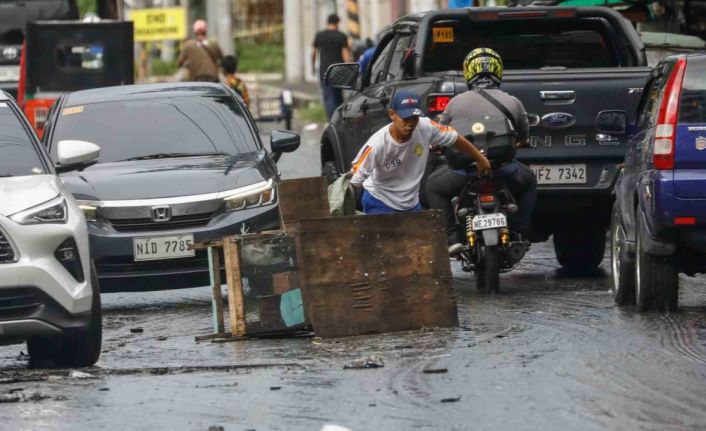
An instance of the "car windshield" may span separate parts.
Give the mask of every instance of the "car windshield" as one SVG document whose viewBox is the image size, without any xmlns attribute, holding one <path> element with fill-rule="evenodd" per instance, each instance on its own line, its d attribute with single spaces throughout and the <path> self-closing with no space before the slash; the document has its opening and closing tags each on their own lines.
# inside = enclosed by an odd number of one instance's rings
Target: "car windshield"
<svg viewBox="0 0 706 431">
<path fill-rule="evenodd" d="M 679 123 L 706 123 L 706 56 L 695 57 L 689 58 L 684 79 L 680 101 L 679 118 Z"/>
<path fill-rule="evenodd" d="M 451 71 L 460 71 L 465 56 L 475 47 L 490 47 L 501 55 L 505 70 L 525 69 L 614 67 L 619 65 L 615 51 L 606 34 L 603 20 L 599 18 L 583 19 L 555 22 L 548 22 L 543 20 L 474 22 L 444 21 L 435 23 L 426 43 L 425 53 L 424 70 L 429 73 Z"/>
<path fill-rule="evenodd" d="M 57 118 L 51 146 L 52 158 L 56 160 L 56 143 L 62 140 L 81 140 L 94 143 L 101 147 L 100 162 L 113 162 L 139 158 L 164 158 L 170 155 L 180 156 L 202 154 L 219 154 L 236 155 L 258 151 L 262 148 L 248 123 L 249 119 L 234 99 L 228 96 L 213 97 L 199 96 L 180 96 L 124 100 L 63 107 Z"/>
<path fill-rule="evenodd" d="M 45 168 L 35 146 L 32 142 L 30 136 L 18 117 L 8 104 L 4 102 L 0 102 L 0 177 L 15 176 L 21 176 L 46 173 Z"/>
</svg>

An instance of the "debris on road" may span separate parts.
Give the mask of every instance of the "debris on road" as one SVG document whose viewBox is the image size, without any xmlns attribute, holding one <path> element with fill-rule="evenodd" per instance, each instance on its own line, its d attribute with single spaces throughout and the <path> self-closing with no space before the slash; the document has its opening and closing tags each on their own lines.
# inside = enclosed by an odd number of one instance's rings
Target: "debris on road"
<svg viewBox="0 0 706 431">
<path fill-rule="evenodd" d="M 94 375 L 80 371 L 72 370 L 69 374 L 69 378 L 76 379 L 95 379 L 96 377 Z"/>
<path fill-rule="evenodd" d="M 445 398 L 441 400 L 441 403 L 452 403 L 457 402 L 461 400 L 461 399 L 460 395 L 459 397 L 455 397 Z"/>
<path fill-rule="evenodd" d="M 208 428 L 208 431 L 225 431 L 224 427 L 222 426 L 212 426 Z"/>
<path fill-rule="evenodd" d="M 168 337 L 164 336 L 161 336 L 157 337 L 157 340 L 160 341 L 164 341 L 168 339 Z"/>
<path fill-rule="evenodd" d="M 380 368 L 384 367 L 384 362 L 382 358 L 376 355 L 372 355 L 364 358 L 357 359 L 344 365 L 343 369 L 359 369 L 376 368 Z"/>
<path fill-rule="evenodd" d="M 17 393 L 0 394 L 0 403 L 6 403 L 29 402 L 36 402 L 52 398 L 51 396 L 37 392 L 27 395 L 23 392 L 15 392 Z"/>
<path fill-rule="evenodd" d="M 133 333 L 143 333 L 144 331 L 145 330 L 141 327 L 133 327 L 135 328 L 130 328 L 130 332 Z"/>
<path fill-rule="evenodd" d="M 282 389 L 282 387 L 280 386 L 271 386 L 270 389 L 272 391 L 276 391 Z"/>
<path fill-rule="evenodd" d="M 428 374 L 440 374 L 447 373 L 449 369 L 445 368 L 436 368 L 438 369 L 431 368 L 427 368 L 423 370 L 423 373 Z"/>
</svg>

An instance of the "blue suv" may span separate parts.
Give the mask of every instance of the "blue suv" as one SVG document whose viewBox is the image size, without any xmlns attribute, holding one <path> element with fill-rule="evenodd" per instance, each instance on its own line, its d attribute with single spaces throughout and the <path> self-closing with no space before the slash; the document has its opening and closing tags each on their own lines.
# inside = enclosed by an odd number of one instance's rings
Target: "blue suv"
<svg viewBox="0 0 706 431">
<path fill-rule="evenodd" d="M 612 282 L 615 301 L 620 305 L 636 304 L 638 311 L 676 311 L 678 303 L 678 273 L 683 272 L 690 276 L 706 272 L 706 52 L 668 57 L 656 66 L 644 90 L 634 124 L 628 128 L 630 139 L 623 169 L 615 188 L 616 200 L 614 205 L 611 230 L 612 268 Z"/>
</svg>

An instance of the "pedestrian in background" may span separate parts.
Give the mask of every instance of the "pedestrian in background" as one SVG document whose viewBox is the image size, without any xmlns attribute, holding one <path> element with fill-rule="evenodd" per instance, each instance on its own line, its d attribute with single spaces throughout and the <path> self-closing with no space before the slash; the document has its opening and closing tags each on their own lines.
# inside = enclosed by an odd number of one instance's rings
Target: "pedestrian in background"
<svg viewBox="0 0 706 431">
<path fill-rule="evenodd" d="M 324 76 L 327 68 L 332 64 L 353 61 L 348 39 L 345 34 L 338 30 L 339 18 L 336 14 L 330 14 L 327 19 L 327 25 L 326 29 L 317 33 L 313 43 L 312 60 L 312 68 L 316 71 L 316 65 L 317 55 L 319 58 L 319 78 L 323 102 L 327 114 L 327 118 L 330 120 L 336 108 L 342 103 L 343 99 L 342 91 L 326 84 Z"/>
<path fill-rule="evenodd" d="M 199 19 L 194 22 L 193 27 L 193 31 L 195 38 L 184 43 L 178 62 L 179 67 L 187 67 L 190 81 L 196 81 L 219 82 L 219 64 L 223 57 L 223 53 L 217 41 L 207 39 L 207 24 L 205 20 Z"/>
<path fill-rule="evenodd" d="M 361 75 L 364 74 L 370 62 L 375 51 L 375 45 L 371 39 L 367 37 L 366 42 L 366 48 L 359 57 L 358 61 L 360 68 Z"/>
<path fill-rule="evenodd" d="M 224 83 L 238 93 L 243 100 L 246 106 L 249 106 L 249 96 L 247 88 L 244 81 L 236 75 L 237 67 L 237 57 L 230 55 L 225 56 L 221 62 L 222 72 L 224 76 Z"/>
</svg>

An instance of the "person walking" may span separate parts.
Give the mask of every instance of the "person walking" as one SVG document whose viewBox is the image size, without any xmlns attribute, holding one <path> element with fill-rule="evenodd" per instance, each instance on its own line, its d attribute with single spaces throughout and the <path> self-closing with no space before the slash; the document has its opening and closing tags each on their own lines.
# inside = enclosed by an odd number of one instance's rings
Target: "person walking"
<svg viewBox="0 0 706 431">
<path fill-rule="evenodd" d="M 223 57 L 223 53 L 220 47 L 216 41 L 207 39 L 207 24 L 205 20 L 199 19 L 193 23 L 193 31 L 195 38 L 184 43 L 178 62 L 179 67 L 186 67 L 189 73 L 188 80 L 193 81 L 219 82 L 219 64 Z"/>
<path fill-rule="evenodd" d="M 353 61 L 350 47 L 346 35 L 338 30 L 339 18 L 336 14 L 330 14 L 327 19 L 327 28 L 317 33 L 314 40 L 311 60 L 312 64 L 312 70 L 316 70 L 317 55 L 319 59 L 319 78 L 322 97 L 324 106 L 327 114 L 327 118 L 330 120 L 335 110 L 343 102 L 342 90 L 330 86 L 325 83 L 325 73 L 327 68 L 332 64 Z"/>
<path fill-rule="evenodd" d="M 247 88 L 243 79 L 236 75 L 238 62 L 236 56 L 227 55 L 222 59 L 221 64 L 225 84 L 237 92 L 242 98 L 246 106 L 249 106 L 249 94 Z"/>
</svg>

